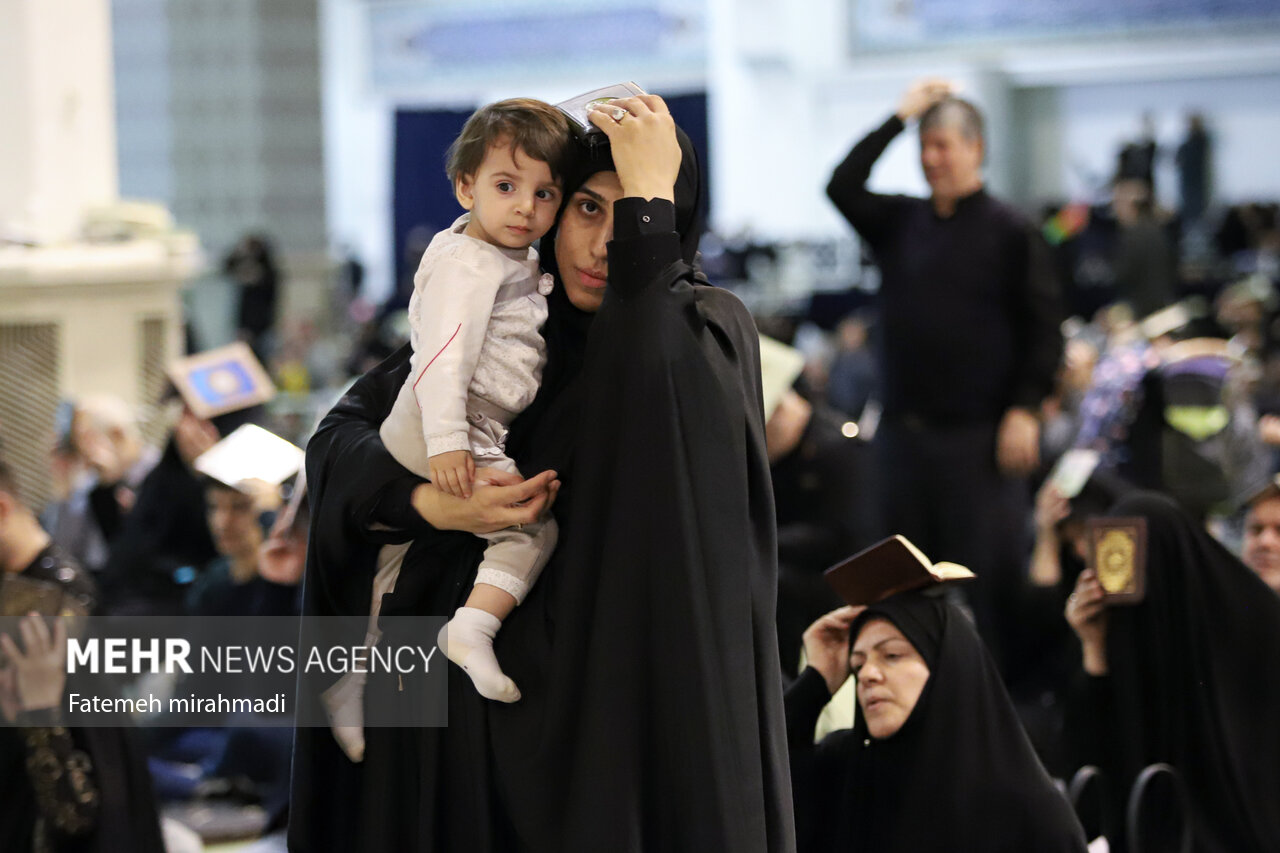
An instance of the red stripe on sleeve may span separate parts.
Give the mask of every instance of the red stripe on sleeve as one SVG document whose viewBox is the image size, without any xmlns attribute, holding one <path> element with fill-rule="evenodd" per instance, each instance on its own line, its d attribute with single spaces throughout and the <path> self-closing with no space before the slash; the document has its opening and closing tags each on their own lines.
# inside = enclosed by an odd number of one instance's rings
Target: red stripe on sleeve
<svg viewBox="0 0 1280 853">
<path fill-rule="evenodd" d="M 416 391 L 417 386 L 427 371 L 437 358 L 444 352 L 457 336 L 461 328 L 460 323 L 450 338 L 446 343 L 427 364 L 423 369 L 414 383 L 413 388 Z"/>
</svg>

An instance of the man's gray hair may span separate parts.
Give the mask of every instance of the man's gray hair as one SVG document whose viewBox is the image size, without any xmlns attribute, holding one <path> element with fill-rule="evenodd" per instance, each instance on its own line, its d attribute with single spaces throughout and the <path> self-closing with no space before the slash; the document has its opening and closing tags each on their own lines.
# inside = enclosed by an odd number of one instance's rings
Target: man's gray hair
<svg viewBox="0 0 1280 853">
<path fill-rule="evenodd" d="M 984 120 L 980 111 L 975 105 L 968 101 L 957 97 L 949 96 L 936 103 L 925 111 L 919 120 L 919 132 L 923 134 L 927 131 L 938 127 L 951 126 L 957 127 L 962 136 L 969 140 L 984 141 Z"/>
</svg>

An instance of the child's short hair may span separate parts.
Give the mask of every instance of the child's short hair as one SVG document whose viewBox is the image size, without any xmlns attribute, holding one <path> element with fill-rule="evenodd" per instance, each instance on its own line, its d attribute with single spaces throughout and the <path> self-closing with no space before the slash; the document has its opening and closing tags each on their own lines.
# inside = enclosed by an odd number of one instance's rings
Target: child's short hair
<svg viewBox="0 0 1280 853">
<path fill-rule="evenodd" d="M 548 163 L 553 176 L 558 180 L 564 175 L 569 153 L 569 126 L 566 117 L 554 106 L 532 98 L 514 98 L 492 103 L 479 109 L 469 117 L 461 132 L 449 148 L 446 169 L 451 184 L 456 184 L 459 178 L 474 175 L 478 170 L 490 145 L 506 140 L 532 158 Z"/>
</svg>

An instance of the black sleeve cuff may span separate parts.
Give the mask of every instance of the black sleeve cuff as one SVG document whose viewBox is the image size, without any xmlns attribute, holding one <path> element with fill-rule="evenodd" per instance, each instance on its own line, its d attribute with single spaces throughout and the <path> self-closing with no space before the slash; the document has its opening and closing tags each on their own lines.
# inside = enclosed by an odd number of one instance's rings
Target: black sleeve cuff
<svg viewBox="0 0 1280 853">
<path fill-rule="evenodd" d="M 382 489 L 381 495 L 370 514 L 369 523 L 378 523 L 395 530 L 414 531 L 431 527 L 414 508 L 411 499 L 413 491 L 424 482 L 421 479 L 408 475 L 394 479 Z"/>
<path fill-rule="evenodd" d="M 633 197 L 619 199 L 614 205 L 614 238 L 609 244 L 609 292 L 624 297 L 635 295 L 656 279 L 663 270 L 682 258 L 680 240 L 675 230 L 675 208 L 673 203 L 663 199 L 645 200 Z"/>
<path fill-rule="evenodd" d="M 887 133 L 890 132 L 895 136 L 903 131 L 906 125 L 902 118 L 895 113 L 889 117 L 881 127 L 880 130 Z"/>
<path fill-rule="evenodd" d="M 614 240 L 624 240 L 648 234 L 674 233 L 676 229 L 676 215 L 674 203 L 665 199 L 646 200 L 636 197 L 625 197 L 614 202 Z"/>
<path fill-rule="evenodd" d="M 817 669 L 808 665 L 787 691 L 789 697 L 793 694 L 797 705 L 814 709 L 815 718 L 830 701 L 833 695 L 828 688 L 825 679 Z"/>
<path fill-rule="evenodd" d="M 785 690 L 784 703 L 788 741 L 793 749 L 806 749 L 812 747 L 814 734 L 818 719 L 823 709 L 831 699 L 832 696 L 822 675 L 814 668 L 810 666 L 805 669 L 796 680 Z"/>
</svg>

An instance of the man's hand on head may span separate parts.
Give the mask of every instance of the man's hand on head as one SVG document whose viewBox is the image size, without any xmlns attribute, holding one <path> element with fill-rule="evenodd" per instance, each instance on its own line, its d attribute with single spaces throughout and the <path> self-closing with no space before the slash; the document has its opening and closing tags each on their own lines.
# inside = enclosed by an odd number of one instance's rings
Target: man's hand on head
<svg viewBox="0 0 1280 853">
<path fill-rule="evenodd" d="M 905 122 L 918 118 L 932 106 L 955 92 L 957 87 L 950 81 L 939 78 L 927 78 L 914 82 L 903 96 L 896 114 Z"/>
</svg>

